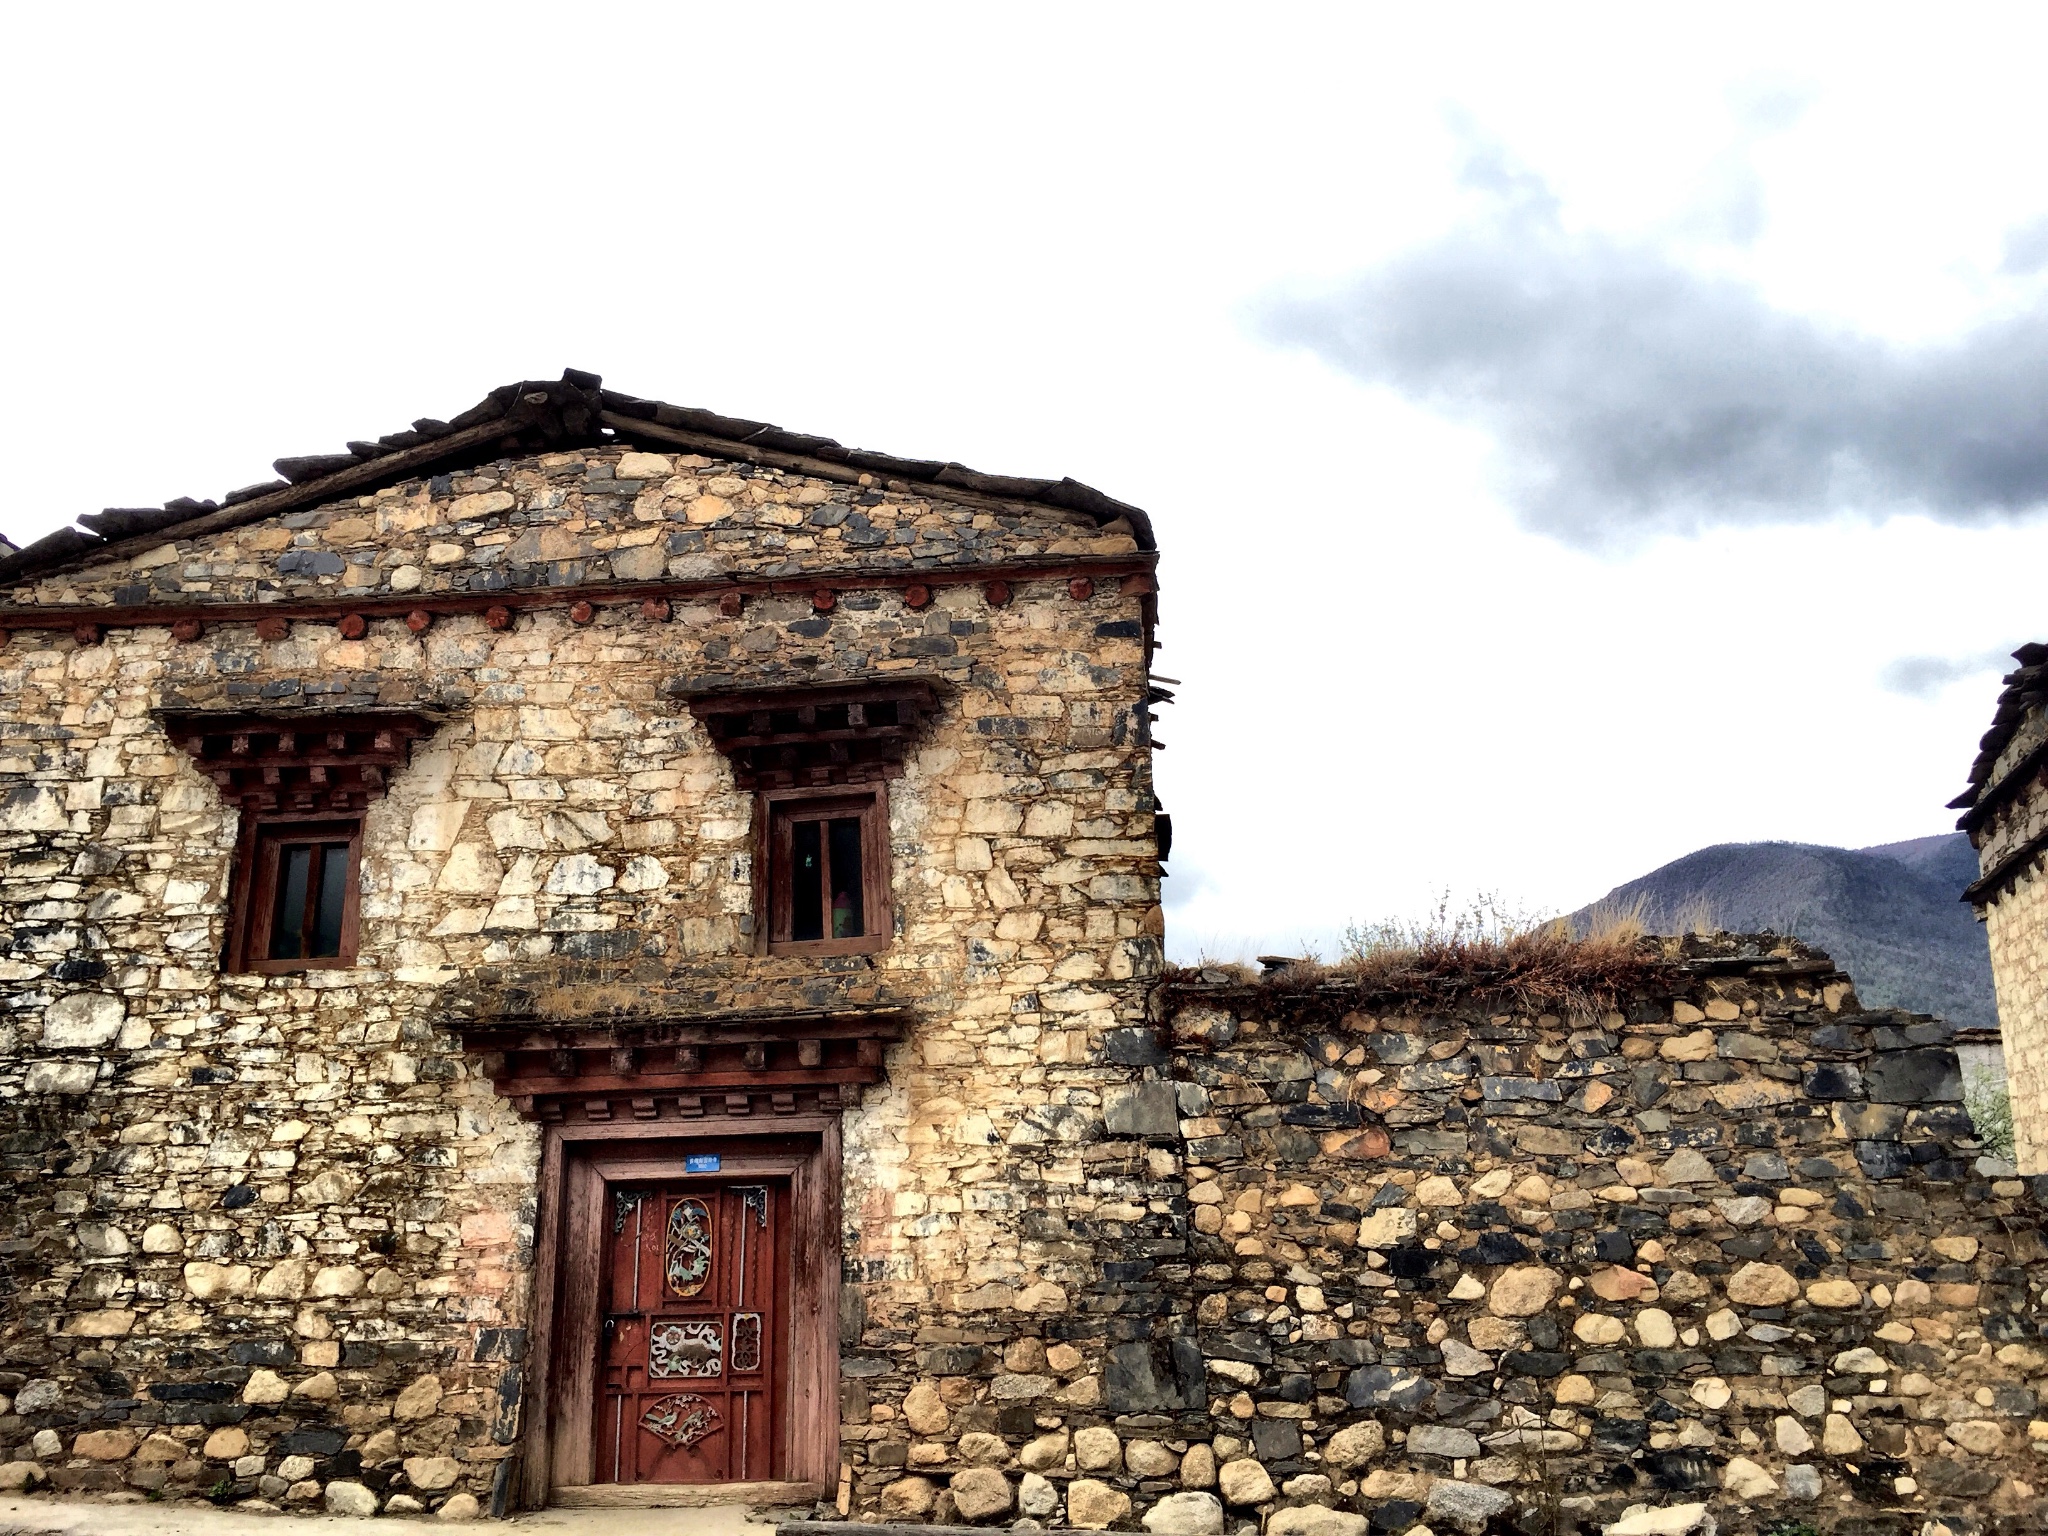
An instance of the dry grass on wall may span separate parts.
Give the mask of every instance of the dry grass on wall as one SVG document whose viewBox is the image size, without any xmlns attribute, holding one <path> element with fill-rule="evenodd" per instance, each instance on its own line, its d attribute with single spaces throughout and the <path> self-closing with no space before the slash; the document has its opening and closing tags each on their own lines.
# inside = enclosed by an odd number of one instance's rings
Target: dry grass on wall
<svg viewBox="0 0 2048 1536">
<path fill-rule="evenodd" d="M 1392 1001 L 1421 1006 L 1480 1000 L 1513 1012 L 1585 1016 L 1611 1008 L 1619 999 L 1673 975 L 1675 955 L 1665 941 L 1645 935 L 1637 912 L 1624 910 L 1598 914 L 1586 932 L 1576 932 L 1566 919 L 1533 918 L 1505 909 L 1494 899 L 1482 898 L 1459 911 L 1446 898 L 1421 922 L 1387 922 L 1347 927 L 1342 957 L 1331 963 L 1314 956 L 1293 960 L 1259 975 L 1244 966 L 1169 968 L 1167 981 L 1254 983 L 1278 993 L 1340 995 L 1357 1006 Z"/>
</svg>

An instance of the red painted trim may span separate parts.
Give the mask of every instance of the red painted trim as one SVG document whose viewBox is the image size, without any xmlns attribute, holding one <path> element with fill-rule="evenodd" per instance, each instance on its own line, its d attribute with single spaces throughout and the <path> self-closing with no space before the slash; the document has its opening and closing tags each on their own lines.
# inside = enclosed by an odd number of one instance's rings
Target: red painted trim
<svg viewBox="0 0 2048 1536">
<path fill-rule="evenodd" d="M 263 638 L 283 638 L 291 621 L 334 622 L 353 613 L 369 619 L 461 614 L 500 611 L 563 607 L 582 602 L 604 606 L 715 598 L 726 617 L 736 616 L 746 598 L 779 594 L 809 596 L 820 591 L 895 590 L 981 585 L 995 603 L 1008 602 L 1012 583 L 1090 577 L 1138 582 L 1128 592 L 1156 590 L 1156 553 L 1130 555 L 1007 563 L 938 569 L 818 571 L 791 578 L 731 577 L 677 581 L 625 582 L 560 589 L 396 595 L 385 599 L 356 596 L 261 603 L 170 603 L 123 607 L 88 605 L 0 608 L 0 630 L 65 630 L 86 622 L 103 629 L 163 626 L 194 619 L 206 624 L 256 622 Z"/>
</svg>

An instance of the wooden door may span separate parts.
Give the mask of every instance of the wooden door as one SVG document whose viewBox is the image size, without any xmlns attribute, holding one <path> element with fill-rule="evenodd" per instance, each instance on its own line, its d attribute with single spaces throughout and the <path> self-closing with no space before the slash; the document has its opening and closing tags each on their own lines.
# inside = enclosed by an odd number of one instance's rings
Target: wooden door
<svg viewBox="0 0 2048 1536">
<path fill-rule="evenodd" d="M 595 1481 L 623 1483 L 706 1483 L 763 1481 L 782 1477 L 782 1403 L 790 1278 L 787 1181 L 717 1183 L 693 1182 L 608 1185 L 606 1261 L 600 1281 L 601 1299 Z"/>
</svg>

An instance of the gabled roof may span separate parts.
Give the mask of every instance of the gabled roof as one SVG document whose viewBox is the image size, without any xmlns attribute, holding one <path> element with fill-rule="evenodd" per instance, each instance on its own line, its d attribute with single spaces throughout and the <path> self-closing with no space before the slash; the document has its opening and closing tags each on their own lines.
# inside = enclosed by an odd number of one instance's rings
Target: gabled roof
<svg viewBox="0 0 2048 1536">
<path fill-rule="evenodd" d="M 1968 788 L 1948 805 L 1967 811 L 1957 824 L 1968 831 L 1993 807 L 1983 799 L 1993 787 L 1991 774 L 2028 713 L 2048 705 L 2048 645 L 2028 642 L 2012 654 L 2021 665 L 2005 677 L 1991 727 L 1980 740 L 1980 750 L 1970 771 Z"/>
<path fill-rule="evenodd" d="M 11 554 L 0 548 L 0 582 L 135 553 L 162 543 L 253 523 L 284 512 L 366 492 L 444 469 L 474 465 L 497 458 L 623 442 L 658 448 L 677 448 L 837 479 L 869 474 L 885 488 L 1055 507 L 1088 515 L 1101 525 L 1125 518 L 1141 549 L 1157 548 L 1147 514 L 1072 479 L 1053 480 L 983 474 L 950 462 L 907 459 L 844 447 L 834 440 L 604 389 L 599 375 L 567 369 L 559 381 L 507 383 L 449 421 L 423 417 L 406 430 L 370 441 L 349 441 L 344 452 L 276 459 L 280 479 L 231 491 L 220 502 L 182 498 L 151 508 L 114 508 L 78 518 L 83 527 L 64 527 Z"/>
</svg>

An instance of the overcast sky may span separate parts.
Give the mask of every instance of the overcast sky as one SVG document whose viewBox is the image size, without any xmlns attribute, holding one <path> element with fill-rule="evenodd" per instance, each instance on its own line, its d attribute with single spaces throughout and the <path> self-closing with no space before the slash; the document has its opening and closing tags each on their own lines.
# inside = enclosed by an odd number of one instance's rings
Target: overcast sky
<svg viewBox="0 0 2048 1536">
<path fill-rule="evenodd" d="M 1014 7 L 389 6 L 24 7 L 6 10 L 4 392 L 9 491 L 0 530 L 25 541 L 93 509 L 221 493 L 269 476 L 269 462 L 458 412 L 498 383 L 582 367 L 629 391 L 997 472 L 1074 476 L 1151 510 L 1164 548 L 1160 671 L 1185 682 L 1161 725 L 1160 786 L 1176 821 L 1169 945 L 1180 957 L 1334 948 L 1342 927 L 1489 890 L 1526 909 L 1567 910 L 1702 844 L 1772 838 L 1859 845 L 1944 831 L 2011 647 L 2048 634 L 2048 112 L 2039 9 L 1814 7 Z"/>
</svg>

